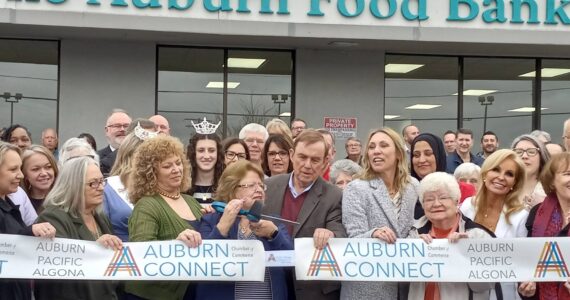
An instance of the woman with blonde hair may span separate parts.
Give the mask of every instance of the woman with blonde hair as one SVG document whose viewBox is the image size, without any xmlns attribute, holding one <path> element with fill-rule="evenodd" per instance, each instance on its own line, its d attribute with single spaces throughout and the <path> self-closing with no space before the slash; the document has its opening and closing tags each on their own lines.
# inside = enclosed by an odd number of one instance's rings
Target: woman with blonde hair
<svg viewBox="0 0 570 300">
<path fill-rule="evenodd" d="M 400 135 L 390 128 L 382 128 L 374 131 L 369 135 L 365 154 L 363 158 L 363 172 L 360 178 L 354 180 L 344 189 L 342 203 L 342 221 L 350 238 L 377 238 L 388 243 L 393 243 L 399 238 L 406 238 L 414 221 L 414 210 L 418 197 L 418 181 L 409 174 L 405 148 Z M 341 299 L 398 299 L 398 283 L 392 282 L 342 282 Z"/>
<path fill-rule="evenodd" d="M 497 238 L 507 238 L 524 237 L 528 234 L 525 225 L 528 214 L 522 203 L 523 191 L 525 184 L 526 172 L 524 164 L 520 158 L 513 150 L 502 149 L 495 152 L 485 159 L 481 169 L 482 183 L 476 196 L 465 200 L 461 206 L 461 210 L 463 214 L 493 232 Z M 517 286 L 513 283 L 501 283 L 504 299 L 518 299 Z"/>
<path fill-rule="evenodd" d="M 292 134 L 291 130 L 287 124 L 283 120 L 276 118 L 275 118 L 271 120 L 266 124 L 266 128 L 269 134 L 278 134 L 283 135 L 289 137 L 292 141 Z"/>
<path fill-rule="evenodd" d="M 130 242 L 135 242 L 179 239 L 189 247 L 198 247 L 201 243 L 201 235 L 196 231 L 202 216 L 200 204 L 193 198 L 180 193 L 189 189 L 191 183 L 189 163 L 184 152 L 183 145 L 177 138 L 159 135 L 142 143 L 135 152 L 131 170 L 128 180 L 128 196 L 134 207 L 128 226 Z M 192 292 L 187 281 L 155 282 L 136 282 L 126 282 L 127 299 L 170 300 L 190 299 Z"/>
<path fill-rule="evenodd" d="M 34 208 L 38 214 L 43 210 L 42 206 L 44 201 L 54 184 L 58 174 L 58 168 L 56 160 L 51 151 L 45 147 L 40 145 L 32 145 L 23 152 L 22 157 L 22 171 L 24 175 L 24 179 L 21 184 L 22 187 L 28 196 Z"/>
<path fill-rule="evenodd" d="M 133 208 L 133 204 L 129 201 L 127 188 L 129 176 L 132 169 L 132 163 L 135 151 L 145 140 L 155 137 L 159 134 L 154 130 L 154 122 L 153 127 L 149 130 L 137 125 L 132 132 L 127 135 L 117 151 L 115 162 L 111 171 L 110 175 L 107 179 L 107 184 L 104 190 L 104 210 L 113 227 L 113 232 L 125 242 L 128 242 L 128 220 L 131 215 Z"/>
</svg>

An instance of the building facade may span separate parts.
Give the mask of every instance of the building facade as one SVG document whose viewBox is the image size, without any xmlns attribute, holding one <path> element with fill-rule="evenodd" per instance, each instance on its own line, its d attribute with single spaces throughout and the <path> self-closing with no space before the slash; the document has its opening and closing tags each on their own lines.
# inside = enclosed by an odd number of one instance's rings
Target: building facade
<svg viewBox="0 0 570 300">
<path fill-rule="evenodd" d="M 484 130 L 496 131 L 502 146 L 508 146 L 515 136 L 540 128 L 551 133 L 555 142 L 561 142 L 563 121 L 570 116 L 570 106 L 567 97 L 570 86 L 570 10 L 562 0 L 441 0 L 127 0 L 0 0 L 0 126 L 20 123 L 29 126 L 37 143 L 42 128 L 57 127 L 62 140 L 88 131 L 96 137 L 99 145 L 105 145 L 103 123 L 112 108 L 124 108 L 134 117 L 147 117 L 159 112 L 169 119 L 175 135 L 186 141 L 193 132 L 190 122 L 205 117 L 214 122 L 222 121 L 222 135 L 234 135 L 247 122 L 264 122 L 276 116 L 288 122 L 292 117 L 304 118 L 311 127 L 334 126 L 324 121 L 331 117 L 346 123 L 345 134 L 355 134 L 365 140 L 369 129 L 386 126 L 399 130 L 409 123 L 417 124 L 422 131 L 442 135 L 444 131 L 461 127 L 472 128 L 477 142 Z M 337 140 L 337 148 L 343 149 L 343 138 Z"/>
</svg>

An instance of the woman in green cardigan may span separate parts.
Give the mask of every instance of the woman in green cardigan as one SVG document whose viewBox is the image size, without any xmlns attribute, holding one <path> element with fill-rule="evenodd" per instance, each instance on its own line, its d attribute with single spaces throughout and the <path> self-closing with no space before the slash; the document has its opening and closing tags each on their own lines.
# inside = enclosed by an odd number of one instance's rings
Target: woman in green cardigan
<svg viewBox="0 0 570 300">
<path fill-rule="evenodd" d="M 182 143 L 177 138 L 166 136 L 160 136 L 146 141 L 136 150 L 128 182 L 129 199 L 135 204 L 132 215 L 129 220 L 129 242 L 135 242 L 179 239 L 190 247 L 198 247 L 202 242 L 200 234 L 196 230 L 202 215 L 200 204 L 193 198 L 179 192 L 188 190 L 190 183 L 190 170 L 189 163 L 185 156 Z M 126 283 L 127 299 L 172 300 L 193 299 L 193 289 L 187 281 L 152 282 L 134 281 Z"/>
</svg>

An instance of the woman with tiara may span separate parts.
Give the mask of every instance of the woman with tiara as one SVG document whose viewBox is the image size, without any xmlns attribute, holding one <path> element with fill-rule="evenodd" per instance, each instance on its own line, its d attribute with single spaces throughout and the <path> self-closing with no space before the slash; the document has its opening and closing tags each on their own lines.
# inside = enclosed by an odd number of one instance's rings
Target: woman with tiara
<svg viewBox="0 0 570 300">
<path fill-rule="evenodd" d="M 191 166 L 191 171 L 192 185 L 188 193 L 194 197 L 199 203 L 204 204 L 210 203 L 214 201 L 214 196 L 218 181 L 224 169 L 224 154 L 222 148 L 220 137 L 215 133 L 220 124 L 214 124 L 210 123 L 204 118 L 203 122 L 197 123 L 191 122 L 197 132 L 191 138 L 187 147 L 187 156 Z"/>
</svg>

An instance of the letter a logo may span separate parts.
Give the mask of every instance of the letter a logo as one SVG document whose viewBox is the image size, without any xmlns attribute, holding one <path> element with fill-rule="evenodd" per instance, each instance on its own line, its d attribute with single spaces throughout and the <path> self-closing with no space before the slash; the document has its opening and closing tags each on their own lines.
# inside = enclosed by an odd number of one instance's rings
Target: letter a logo
<svg viewBox="0 0 570 300">
<path fill-rule="evenodd" d="M 112 259 L 104 275 L 105 276 L 115 276 L 119 272 L 128 272 L 130 276 L 141 276 L 141 273 L 128 246 L 124 246 L 122 249 L 116 250 Z"/>
<path fill-rule="evenodd" d="M 341 273 L 340 268 L 332 251 L 328 243 L 322 250 L 316 249 L 315 250 L 306 276 L 319 276 L 320 271 L 329 271 L 333 277 L 342 277 Z"/>
<path fill-rule="evenodd" d="M 560 277 L 565 278 L 569 277 L 569 272 L 563 256 L 557 242 L 546 242 L 541 253 L 536 269 L 535 273 L 535 277 L 540 277 L 545 278 L 548 272 L 555 272 Z"/>
</svg>

